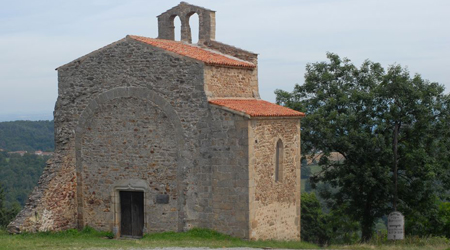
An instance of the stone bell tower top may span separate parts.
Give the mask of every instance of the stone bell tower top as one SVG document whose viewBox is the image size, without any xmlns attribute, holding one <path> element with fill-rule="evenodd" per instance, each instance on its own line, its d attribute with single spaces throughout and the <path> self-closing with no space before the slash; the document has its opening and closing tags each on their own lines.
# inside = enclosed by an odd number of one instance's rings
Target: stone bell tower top
<svg viewBox="0 0 450 250">
<path fill-rule="evenodd" d="M 181 41 L 189 43 L 192 43 L 191 30 L 189 24 L 189 20 L 191 16 L 195 13 L 197 13 L 199 17 L 199 39 L 198 43 L 202 43 L 207 42 L 211 40 L 215 40 L 215 11 L 210 10 L 205 8 L 189 4 L 190 3 L 182 2 L 180 4 L 170 9 L 163 13 L 158 16 L 158 38 L 161 39 L 174 40 L 175 37 L 174 32 L 174 20 L 177 15 L 180 19 L 181 23 Z"/>
</svg>

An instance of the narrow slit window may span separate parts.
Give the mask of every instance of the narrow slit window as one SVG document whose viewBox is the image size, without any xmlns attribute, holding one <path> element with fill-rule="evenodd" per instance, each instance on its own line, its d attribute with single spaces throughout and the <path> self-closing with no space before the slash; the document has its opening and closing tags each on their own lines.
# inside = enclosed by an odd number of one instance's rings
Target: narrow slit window
<svg viewBox="0 0 450 250">
<path fill-rule="evenodd" d="M 276 153 L 275 172 L 275 182 L 282 182 L 283 176 L 283 160 L 284 156 L 283 151 L 283 144 L 281 140 L 282 139 L 278 140 L 276 147 Z"/>
</svg>

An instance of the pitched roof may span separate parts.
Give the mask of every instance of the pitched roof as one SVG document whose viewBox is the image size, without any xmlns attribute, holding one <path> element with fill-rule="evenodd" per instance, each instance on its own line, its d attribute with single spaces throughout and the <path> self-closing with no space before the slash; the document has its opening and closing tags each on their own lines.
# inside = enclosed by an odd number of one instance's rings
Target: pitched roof
<svg viewBox="0 0 450 250">
<path fill-rule="evenodd" d="M 209 103 L 223 107 L 226 109 L 230 109 L 230 111 L 234 111 L 241 112 L 251 117 L 304 117 L 306 114 L 285 107 L 262 100 L 256 99 L 216 99 L 208 101 Z"/>
<path fill-rule="evenodd" d="M 203 62 L 209 65 L 228 66 L 234 67 L 255 68 L 255 64 L 245 61 L 241 60 L 237 58 L 226 55 L 210 50 L 193 45 L 180 42 L 176 41 L 160 39 L 154 39 L 145 37 L 130 35 L 129 37 L 133 39 L 156 47 L 179 54 L 180 55 L 195 59 Z"/>
</svg>

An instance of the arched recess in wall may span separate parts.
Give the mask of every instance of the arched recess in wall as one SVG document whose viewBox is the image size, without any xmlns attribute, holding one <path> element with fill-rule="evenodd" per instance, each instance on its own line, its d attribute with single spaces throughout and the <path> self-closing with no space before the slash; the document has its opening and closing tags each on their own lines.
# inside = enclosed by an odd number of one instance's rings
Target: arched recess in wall
<svg viewBox="0 0 450 250">
<path fill-rule="evenodd" d="M 197 13 L 193 12 L 189 14 L 188 15 L 187 17 L 191 32 L 191 38 L 192 44 L 197 44 L 199 40 L 199 27 L 200 29 L 199 22 L 199 16 Z"/>
<path fill-rule="evenodd" d="M 115 88 L 100 94 L 91 100 L 81 114 L 76 127 L 75 134 L 75 148 L 76 164 L 77 190 L 78 226 L 81 230 L 85 226 L 84 215 L 83 182 L 82 176 L 83 170 L 82 147 L 82 139 L 87 130 L 94 118 L 94 115 L 99 106 L 113 99 L 134 97 L 146 101 L 151 102 L 158 106 L 167 116 L 173 125 L 176 143 L 178 148 L 177 152 L 177 182 L 178 196 L 177 205 L 180 210 L 183 208 L 185 198 L 183 193 L 186 187 L 183 177 L 184 176 L 183 169 L 191 164 L 182 156 L 185 149 L 185 140 L 181 121 L 178 115 L 169 102 L 155 92 L 147 88 L 129 87 L 122 87 L 118 88 Z M 183 221 L 184 219 L 182 210 L 178 212 L 178 230 L 182 230 Z"/>
<path fill-rule="evenodd" d="M 283 143 L 281 139 L 280 138 L 277 142 L 276 146 L 275 171 L 275 182 L 282 182 L 283 178 L 283 170 L 284 152 L 284 148 Z"/>
<path fill-rule="evenodd" d="M 181 21 L 178 15 L 173 17 L 174 33 L 174 40 L 177 41 L 181 41 Z"/>
</svg>

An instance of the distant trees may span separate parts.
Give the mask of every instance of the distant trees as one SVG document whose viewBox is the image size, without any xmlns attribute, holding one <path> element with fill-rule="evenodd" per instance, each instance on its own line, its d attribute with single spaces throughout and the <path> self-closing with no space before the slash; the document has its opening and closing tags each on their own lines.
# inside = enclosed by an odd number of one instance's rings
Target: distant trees
<svg viewBox="0 0 450 250">
<path fill-rule="evenodd" d="M 46 156 L 39 156 L 32 154 L 26 154 L 22 156 L 15 154 L 10 155 L 5 152 L 0 152 L 0 181 L 3 185 L 5 199 L 3 204 L 7 207 L 11 207 L 18 202 L 19 206 L 23 206 L 27 200 L 29 194 L 37 184 L 39 178 L 42 173 L 47 161 L 50 157 Z"/>
<path fill-rule="evenodd" d="M 16 202 L 13 206 L 9 207 L 6 206 L 4 190 L 2 185 L 0 182 L 0 228 L 5 228 L 9 223 L 17 214 L 19 212 L 20 212 L 21 207 Z"/>
<path fill-rule="evenodd" d="M 10 122 L 0 122 L 0 148 L 9 151 L 17 151 L 21 150 L 30 152 L 39 150 L 46 151 L 54 151 L 54 125 L 53 121 L 12 121 Z"/>
<path fill-rule="evenodd" d="M 277 103 L 305 112 L 306 116 L 302 121 L 302 153 L 310 155 L 319 153 L 324 155 L 319 162 L 322 170 L 311 177 L 311 184 L 326 183 L 331 187 L 320 192 L 322 198 L 326 200 L 332 212 L 339 212 L 359 222 L 363 242 L 371 238 L 376 220 L 392 211 L 395 200 L 394 175 L 398 175 L 398 210 L 404 214 L 407 224 L 406 233 L 425 234 L 433 228 L 424 221 L 439 222 L 432 211 L 438 211 L 441 203 L 449 198 L 450 172 L 450 97 L 443 93 L 444 89 L 441 85 L 424 80 L 418 75 L 411 77 L 408 70 L 398 65 L 391 66 L 386 70 L 379 64 L 367 60 L 358 68 L 347 59 L 341 59 L 337 54 L 327 53 L 328 62 L 320 62 L 307 65 L 304 85 L 296 85 L 293 92 L 276 90 Z M 332 152 L 339 152 L 344 158 L 343 162 L 330 161 L 328 157 Z M 444 234 L 434 230 L 434 234 Z"/>
<path fill-rule="evenodd" d="M 54 151 L 54 142 L 53 121 L 15 121 L 13 122 L 0 122 L 0 149 L 5 150 L 0 152 L 0 227 L 5 227 L 16 215 L 27 200 L 30 193 L 36 185 L 49 157 L 47 156 L 39 156 L 32 154 L 25 154 L 23 157 L 18 154 L 8 154 L 8 151 L 28 151 L 32 153 L 37 150 L 48 151 Z"/>
</svg>

